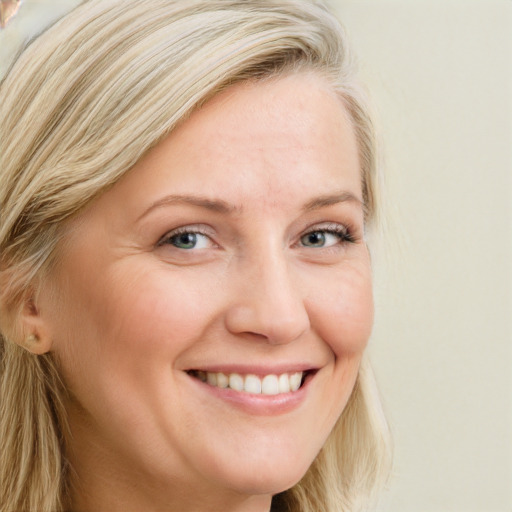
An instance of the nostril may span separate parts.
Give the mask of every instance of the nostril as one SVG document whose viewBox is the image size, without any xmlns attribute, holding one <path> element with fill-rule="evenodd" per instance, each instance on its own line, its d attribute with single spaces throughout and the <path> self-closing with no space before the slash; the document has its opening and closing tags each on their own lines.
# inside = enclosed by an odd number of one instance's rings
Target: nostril
<svg viewBox="0 0 512 512">
<path fill-rule="evenodd" d="M 259 333 L 251 331 L 249 331 L 245 333 L 247 336 L 257 340 L 258 339 L 263 340 L 261 341 L 266 341 L 268 337 L 266 335 Z"/>
</svg>

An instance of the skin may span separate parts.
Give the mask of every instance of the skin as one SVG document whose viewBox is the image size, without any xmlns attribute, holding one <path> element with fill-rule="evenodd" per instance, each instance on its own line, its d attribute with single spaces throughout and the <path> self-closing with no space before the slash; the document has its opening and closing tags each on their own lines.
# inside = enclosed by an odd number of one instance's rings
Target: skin
<svg viewBox="0 0 512 512">
<path fill-rule="evenodd" d="M 303 476 L 327 438 L 350 396 L 371 330 L 373 315 L 370 260 L 364 237 L 364 219 L 357 145 L 351 124 L 341 101 L 319 75 L 302 73 L 257 83 L 236 84 L 213 99 L 146 155 L 125 177 L 71 222 L 57 266 L 39 296 L 36 311 L 40 337 L 49 341 L 72 397 L 66 405 L 70 420 L 69 457 L 75 472 L 72 508 L 77 511 L 214 511 L 261 512 L 270 510 L 271 496 L 294 485 Z M 246 407 L 211 393 L 211 388 L 189 375 L 187 369 L 242 368 L 258 371 L 300 365 L 317 370 L 293 408 L 270 400 L 268 409 Z M 176 228 L 199 233 L 195 247 L 176 246 Z M 343 236 L 325 231 L 342 230 Z"/>
</svg>

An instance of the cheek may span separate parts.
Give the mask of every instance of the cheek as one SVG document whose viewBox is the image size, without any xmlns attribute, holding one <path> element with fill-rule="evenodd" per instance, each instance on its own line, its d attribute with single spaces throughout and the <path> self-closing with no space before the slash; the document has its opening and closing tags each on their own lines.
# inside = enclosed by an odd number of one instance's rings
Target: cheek
<svg viewBox="0 0 512 512">
<path fill-rule="evenodd" d="M 81 276 L 68 283 L 70 292 L 60 293 L 59 306 L 52 309 L 62 313 L 55 317 L 56 337 L 55 351 L 65 383 L 82 409 L 86 410 L 108 431 L 114 430 L 110 423 L 135 425 L 134 422 L 149 421 L 133 414 L 133 410 L 163 410 L 162 404 L 171 403 L 166 392 L 174 385 L 172 368 L 181 354 L 198 341 L 210 322 L 212 303 L 212 297 L 204 287 L 192 286 L 189 278 L 186 284 L 171 272 L 152 268 L 151 272 L 144 272 L 136 266 L 120 266 L 113 271 L 95 276 L 94 283 Z"/>
<path fill-rule="evenodd" d="M 343 269 L 325 283 L 325 287 L 310 298 L 310 307 L 312 323 L 319 336 L 329 345 L 334 354 L 339 357 L 359 356 L 365 348 L 372 331 L 374 313 L 370 265 L 357 268 Z"/>
<path fill-rule="evenodd" d="M 308 309 L 310 313 L 311 327 L 330 351 L 332 364 L 318 375 L 325 377 L 325 388 L 319 399 L 322 413 L 318 415 L 314 428 L 325 433 L 324 441 L 340 417 L 352 393 L 357 377 L 362 356 L 368 342 L 373 324 L 373 300 L 370 264 L 341 265 L 337 270 L 329 270 L 329 276 L 315 281 L 324 283 L 310 290 L 308 297 Z"/>
<path fill-rule="evenodd" d="M 149 273 L 143 266 L 131 265 L 120 265 L 115 270 L 96 277 L 95 281 L 80 278 L 71 283 L 72 294 L 68 293 L 62 299 L 60 308 L 54 308 L 64 313 L 59 316 L 67 321 L 57 320 L 58 327 L 57 346 L 61 361 L 72 371 L 91 363 L 93 372 L 106 368 L 115 368 L 117 373 L 128 372 L 133 376 L 142 371 L 144 361 L 156 361 L 168 365 L 186 348 L 199 339 L 214 317 L 214 295 L 201 283 L 194 283 L 194 279 L 165 269 L 153 268 Z"/>
<path fill-rule="evenodd" d="M 105 320 L 105 329 L 115 324 L 114 318 L 118 321 L 117 332 L 112 333 L 112 337 L 116 339 L 124 338 L 133 349 L 141 352 L 140 356 L 154 358 L 155 355 L 175 356 L 181 351 L 198 340 L 211 323 L 215 315 L 215 294 L 205 286 L 201 276 L 184 276 L 179 273 L 163 269 L 162 272 L 155 271 L 131 280 L 129 292 L 121 294 L 115 302 L 110 315 Z"/>
</svg>

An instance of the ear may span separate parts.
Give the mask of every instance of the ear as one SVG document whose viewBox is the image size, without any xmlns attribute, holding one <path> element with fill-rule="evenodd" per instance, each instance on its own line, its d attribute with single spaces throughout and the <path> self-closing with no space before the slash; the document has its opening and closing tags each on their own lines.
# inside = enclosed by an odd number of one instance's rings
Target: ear
<svg viewBox="0 0 512 512">
<path fill-rule="evenodd" d="M 32 291 L 24 300 L 18 321 L 19 329 L 17 339 L 18 344 L 30 352 L 39 355 L 49 352 L 52 347 L 52 338 L 45 318 L 44 318 L 35 298 L 35 295 Z"/>
</svg>

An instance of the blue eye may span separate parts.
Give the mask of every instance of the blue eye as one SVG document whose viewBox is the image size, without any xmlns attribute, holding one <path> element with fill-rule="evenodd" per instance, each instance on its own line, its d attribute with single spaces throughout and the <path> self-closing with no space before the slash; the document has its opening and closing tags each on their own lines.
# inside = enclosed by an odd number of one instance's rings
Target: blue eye
<svg viewBox="0 0 512 512">
<path fill-rule="evenodd" d="M 194 233 L 180 233 L 170 238 L 170 242 L 177 247 L 183 249 L 191 249 L 195 247 L 197 243 L 197 235 Z"/>
<path fill-rule="evenodd" d="M 301 242 L 304 246 L 311 247 L 321 247 L 325 246 L 326 240 L 326 234 L 321 231 L 314 231 L 316 232 L 311 232 L 301 237 Z"/>
<path fill-rule="evenodd" d="M 200 233 L 192 231 L 181 231 L 167 236 L 161 241 L 159 245 L 169 244 L 179 249 L 185 250 L 200 249 L 208 248 L 211 244 L 209 237 Z"/>
<path fill-rule="evenodd" d="M 302 245 L 309 248 L 321 248 L 330 247 L 345 241 L 349 242 L 353 241 L 352 237 L 345 231 L 340 229 L 341 230 L 317 230 L 309 232 L 302 236 L 300 240 Z"/>
</svg>

